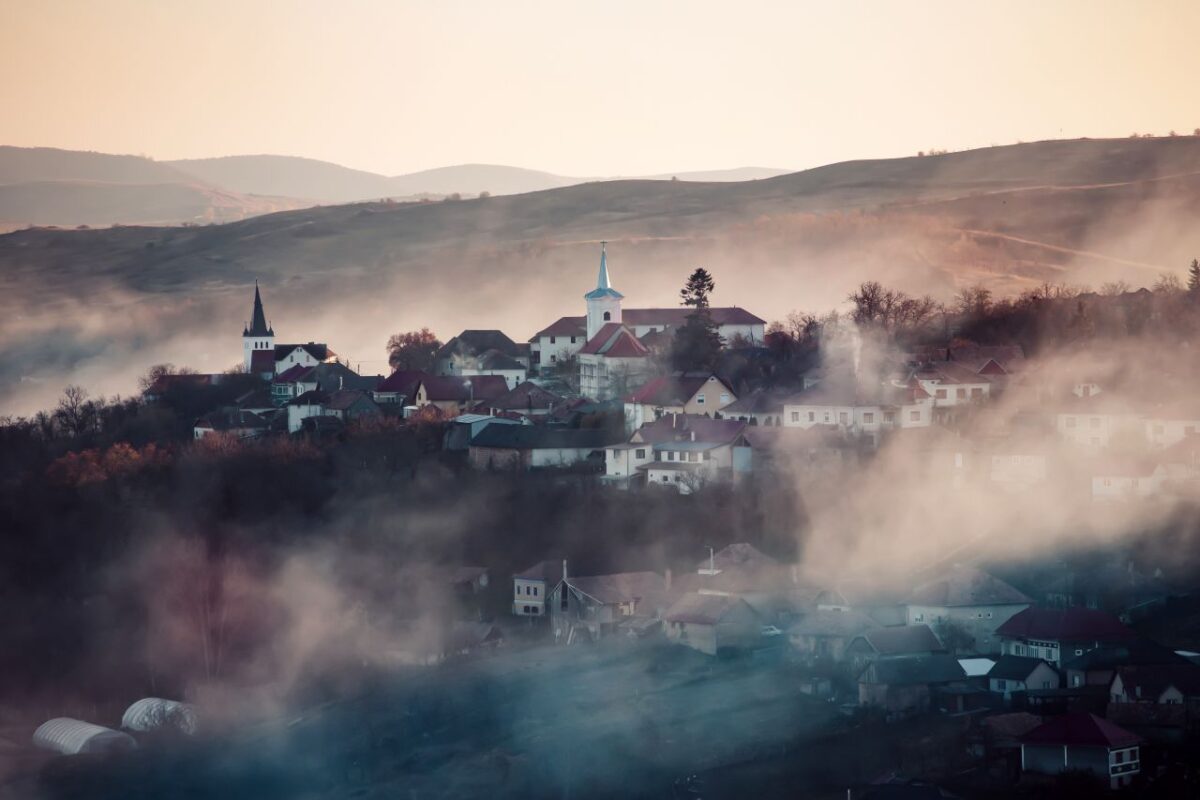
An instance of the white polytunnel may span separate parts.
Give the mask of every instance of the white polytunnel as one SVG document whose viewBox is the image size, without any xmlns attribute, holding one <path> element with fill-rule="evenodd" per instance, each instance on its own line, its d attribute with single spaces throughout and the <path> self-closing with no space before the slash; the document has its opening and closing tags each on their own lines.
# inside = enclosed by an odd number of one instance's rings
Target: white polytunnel
<svg viewBox="0 0 1200 800">
<path fill-rule="evenodd" d="M 54 718 L 42 724 L 33 734 L 34 745 L 66 755 L 85 753 L 100 753 L 135 749 L 137 745 L 135 740 L 126 733 L 72 718 Z"/>
<path fill-rule="evenodd" d="M 122 728 L 133 731 L 144 732 L 166 729 L 171 729 L 191 735 L 195 733 L 197 724 L 195 712 L 192 706 L 182 702 L 160 698 L 150 697 L 135 701 L 125 712 L 122 719 Z"/>
</svg>

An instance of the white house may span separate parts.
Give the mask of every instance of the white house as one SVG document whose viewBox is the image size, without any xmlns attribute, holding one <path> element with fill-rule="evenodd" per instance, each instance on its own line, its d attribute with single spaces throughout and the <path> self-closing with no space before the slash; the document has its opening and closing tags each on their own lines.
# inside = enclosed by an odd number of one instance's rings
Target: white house
<svg viewBox="0 0 1200 800">
<path fill-rule="evenodd" d="M 608 446 L 606 454 L 606 479 L 617 482 L 625 482 L 638 473 L 645 474 L 646 484 L 665 485 L 687 494 L 712 481 L 732 479 L 751 468 L 749 445 L 744 435 L 746 423 L 734 420 L 716 419 L 698 415 L 668 414 L 639 428 L 631 437 L 628 443 Z"/>
<path fill-rule="evenodd" d="M 917 372 L 915 376 L 922 389 L 932 396 L 935 407 L 951 407 L 979 403 L 991 395 L 993 381 L 989 376 L 978 373 L 958 362 L 946 361 L 938 361 L 925 364 Z"/>
<path fill-rule="evenodd" d="M 833 425 L 845 433 L 870 435 L 876 438 L 885 431 L 904 428 L 927 427 L 932 423 L 933 400 L 917 382 L 906 385 L 854 386 L 824 381 L 817 386 L 788 398 L 783 405 L 783 423 L 785 427 L 810 428 L 819 425 Z"/>
<path fill-rule="evenodd" d="M 686 414 L 713 415 L 731 405 L 737 399 L 733 389 L 719 377 L 710 373 L 679 373 L 655 378 L 626 398 L 624 409 L 627 433 L 632 431 L 669 413 Z"/>
<path fill-rule="evenodd" d="M 1192 409 L 1164 409 L 1156 410 L 1144 421 L 1146 438 L 1152 448 L 1157 449 L 1169 448 L 1193 436 L 1200 436 L 1200 408 Z"/>
<path fill-rule="evenodd" d="M 916 587 L 906 600 L 906 620 L 909 625 L 928 624 L 941 633 L 949 626 L 954 626 L 974 639 L 974 649 L 981 653 L 1000 653 L 1000 644 L 995 635 L 996 629 L 1013 616 L 1031 605 L 1033 600 L 1009 584 L 975 567 L 956 565 L 938 576 Z M 943 641 L 948 638 L 943 632 Z"/>
<path fill-rule="evenodd" d="M 1091 485 L 1092 497 L 1093 501 L 1119 501 L 1151 497 L 1161 492 L 1168 478 L 1168 470 L 1166 466 L 1152 459 L 1131 459 L 1111 458 L 1092 466 Z"/>
<path fill-rule="evenodd" d="M 566 560 L 546 560 L 531 566 L 513 576 L 514 593 L 513 598 L 513 614 L 517 616 L 543 618 L 547 615 L 546 602 L 551 592 L 560 581 L 566 578 Z"/>
<path fill-rule="evenodd" d="M 1108 447 L 1114 438 L 1125 435 L 1132 440 L 1141 440 L 1145 434 L 1144 415 L 1108 393 L 1079 399 L 1060 409 L 1055 418 L 1057 432 L 1060 437 L 1093 455 Z"/>
<path fill-rule="evenodd" d="M 743 599 L 738 596 L 695 593 L 688 593 L 679 598 L 663 615 L 667 635 L 670 640 L 710 655 L 730 651 L 750 649 L 761 641 L 763 621 L 755 610 Z"/>
<path fill-rule="evenodd" d="M 1012 698 L 1013 693 L 1034 690 L 1059 688 L 1061 679 L 1058 672 L 1043 659 L 1029 656 L 1001 655 L 987 673 L 988 687 L 991 692 L 1002 695 L 1007 702 Z"/>
</svg>

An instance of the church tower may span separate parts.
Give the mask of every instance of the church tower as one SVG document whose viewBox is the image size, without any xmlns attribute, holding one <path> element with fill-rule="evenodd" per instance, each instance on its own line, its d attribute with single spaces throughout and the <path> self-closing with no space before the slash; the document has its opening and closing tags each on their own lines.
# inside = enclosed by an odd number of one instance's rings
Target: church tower
<svg viewBox="0 0 1200 800">
<path fill-rule="evenodd" d="M 274 351 L 274 333 L 266 320 L 258 285 L 256 279 L 252 318 L 249 326 L 244 327 L 243 336 L 244 361 L 247 372 L 253 372 L 254 353 L 260 351 Z M 271 356 L 270 370 L 274 369 L 273 355 Z M 262 368 L 258 371 L 267 371 Z"/>
<path fill-rule="evenodd" d="M 622 295 L 611 287 L 606 255 L 606 242 L 602 242 L 602 247 L 598 279 L 596 288 L 584 295 L 587 305 L 587 340 L 591 340 L 605 323 L 622 321 L 621 306 Z"/>
</svg>

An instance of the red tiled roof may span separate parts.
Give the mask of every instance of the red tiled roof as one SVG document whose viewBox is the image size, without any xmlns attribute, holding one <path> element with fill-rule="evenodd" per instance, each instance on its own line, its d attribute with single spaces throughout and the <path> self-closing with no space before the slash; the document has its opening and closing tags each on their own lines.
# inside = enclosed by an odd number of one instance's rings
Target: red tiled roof
<svg viewBox="0 0 1200 800">
<path fill-rule="evenodd" d="M 420 381 L 431 376 L 425 372 L 417 370 L 396 370 L 376 387 L 375 391 L 381 393 L 395 393 L 404 395 L 409 398 L 413 396 Z"/>
<path fill-rule="evenodd" d="M 993 605 L 1030 604 L 1033 600 L 1009 584 L 983 571 L 971 566 L 955 566 L 937 578 L 915 588 L 907 600 L 909 604 L 941 607 Z"/>
<path fill-rule="evenodd" d="M 620 323 L 611 322 L 605 324 L 580 351 L 581 354 L 596 355 L 618 358 L 637 358 L 649 356 L 649 350 L 639 342 L 632 332 Z"/>
<path fill-rule="evenodd" d="M 549 326 L 534 334 L 531 340 L 546 336 L 573 336 L 586 335 L 586 316 L 572 316 L 570 317 L 561 317 Z"/>
<path fill-rule="evenodd" d="M 622 320 L 626 325 L 666 325 L 677 327 L 685 325 L 689 316 L 694 313 L 694 308 L 680 307 L 635 309 L 626 309 L 622 311 Z M 707 310 L 716 325 L 742 325 L 765 324 L 765 320 L 739 307 L 714 307 Z"/>
<path fill-rule="evenodd" d="M 274 350 L 256 350 L 251 353 L 250 373 L 261 373 L 274 372 L 275 358 Z"/>
<path fill-rule="evenodd" d="M 1077 712 L 1064 715 L 1051 720 L 1036 728 L 1021 738 L 1023 744 L 1071 745 L 1082 746 L 1099 746 L 1111 748 L 1129 747 L 1139 744 L 1140 738 L 1134 734 L 1108 721 L 1093 714 L 1082 712 Z"/>
<path fill-rule="evenodd" d="M 1020 611 L 996 629 L 996 634 L 1003 637 L 1058 641 L 1087 641 L 1126 640 L 1136 638 L 1136 634 L 1112 615 L 1102 611 L 1084 608 L 1050 609 L 1032 607 Z"/>
<path fill-rule="evenodd" d="M 722 444 L 734 441 L 747 429 L 747 423 L 735 420 L 723 419 L 712 419 L 704 416 L 687 414 L 667 414 L 653 422 L 643 425 L 634 435 L 641 443 L 656 444 L 677 441 L 691 441 Z"/>
<path fill-rule="evenodd" d="M 653 379 L 631 395 L 627 402 L 645 405 L 674 406 L 682 406 L 689 400 L 713 377 L 723 389 L 732 392 L 729 386 L 714 375 L 706 374 L 686 374 L 680 375 L 661 376 Z"/>
<path fill-rule="evenodd" d="M 295 382 L 312 370 L 313 367 L 297 364 L 277 375 L 272 380 L 273 383 L 288 383 Z"/>
</svg>

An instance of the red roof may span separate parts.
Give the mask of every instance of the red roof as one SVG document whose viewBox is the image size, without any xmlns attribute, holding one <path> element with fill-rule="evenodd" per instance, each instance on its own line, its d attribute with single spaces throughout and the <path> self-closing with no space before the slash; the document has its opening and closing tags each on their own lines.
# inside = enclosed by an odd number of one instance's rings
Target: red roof
<svg viewBox="0 0 1200 800">
<path fill-rule="evenodd" d="M 634 325 L 658 325 L 662 324 L 677 327 L 685 325 L 689 316 L 695 312 L 691 307 L 670 307 L 665 308 L 627 309 L 622 311 L 622 319 L 625 324 Z M 765 324 L 765 320 L 739 307 L 714 307 L 708 309 L 711 319 L 718 325 L 744 325 Z"/>
<path fill-rule="evenodd" d="M 313 367 L 298 364 L 291 367 L 273 378 L 273 383 L 289 383 L 297 381 L 304 375 L 311 371 Z"/>
<path fill-rule="evenodd" d="M 1050 609 L 1032 607 L 1023 610 L 1010 618 L 996 630 L 997 635 L 1004 637 L 1057 641 L 1095 641 L 1128 640 L 1136 638 L 1136 634 L 1112 615 L 1102 611 L 1084 608 Z"/>
<path fill-rule="evenodd" d="M 1069 745 L 1082 746 L 1097 746 L 1109 748 L 1118 748 L 1135 746 L 1141 741 L 1138 736 L 1106 720 L 1090 713 L 1076 712 L 1057 717 L 1033 730 L 1020 739 L 1023 744 Z"/>
<path fill-rule="evenodd" d="M 580 351 L 581 354 L 600 355 L 616 358 L 641 358 L 649 355 L 649 351 L 634 335 L 631 331 L 620 323 L 611 322 L 605 324 Z"/>
<path fill-rule="evenodd" d="M 645 405 L 674 406 L 682 406 L 696 394 L 714 376 L 708 373 L 690 374 L 662 376 L 653 379 L 635 392 L 629 397 L 628 402 Z M 718 378 L 716 380 L 722 388 L 730 392 L 730 387 Z"/>
<path fill-rule="evenodd" d="M 712 419 L 701 415 L 681 414 L 667 414 L 656 420 L 644 425 L 633 435 L 642 443 L 655 444 L 676 441 L 691 441 L 722 444 L 732 442 L 745 432 L 748 424 L 739 420 L 721 419 Z"/>
<path fill-rule="evenodd" d="M 256 350 L 251 353 L 250 373 L 274 373 L 275 357 L 273 350 Z"/>
<path fill-rule="evenodd" d="M 536 339 L 544 336 L 573 336 L 586 335 L 586 316 L 573 316 L 560 318 L 549 326 L 536 333 L 532 338 Z"/>
<path fill-rule="evenodd" d="M 381 393 L 394 393 L 403 395 L 409 398 L 413 396 L 420 381 L 428 377 L 427 373 L 417 370 L 397 370 L 379 384 L 375 391 Z"/>
</svg>

